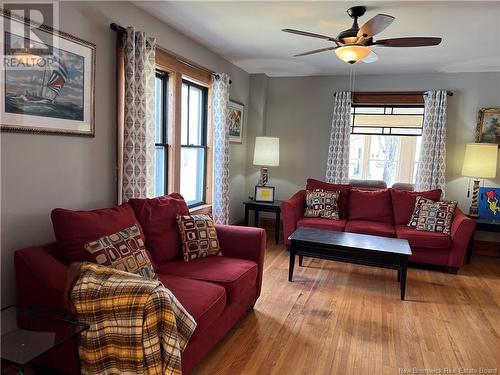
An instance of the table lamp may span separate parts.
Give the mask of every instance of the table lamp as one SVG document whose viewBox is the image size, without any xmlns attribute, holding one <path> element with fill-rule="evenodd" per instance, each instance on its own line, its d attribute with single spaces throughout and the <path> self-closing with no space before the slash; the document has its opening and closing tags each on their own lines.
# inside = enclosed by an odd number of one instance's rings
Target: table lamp
<svg viewBox="0 0 500 375">
<path fill-rule="evenodd" d="M 466 145 L 465 156 L 461 175 L 474 178 L 472 201 L 469 212 L 470 216 L 478 216 L 478 198 L 480 178 L 495 178 L 497 170 L 497 157 L 498 147 L 496 144 L 480 143 L 470 143 Z M 468 190 L 468 197 L 470 193 Z"/>
<path fill-rule="evenodd" d="M 253 164 L 257 166 L 261 166 L 261 177 L 259 181 L 259 185 L 264 186 L 268 183 L 268 167 L 279 166 L 279 138 L 275 137 L 256 137 L 255 144 Z"/>
</svg>

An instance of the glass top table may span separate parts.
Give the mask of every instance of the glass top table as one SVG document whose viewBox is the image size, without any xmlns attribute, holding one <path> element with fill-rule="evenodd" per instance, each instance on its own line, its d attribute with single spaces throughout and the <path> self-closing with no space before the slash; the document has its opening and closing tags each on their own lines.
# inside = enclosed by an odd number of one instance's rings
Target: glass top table
<svg viewBox="0 0 500 375">
<path fill-rule="evenodd" d="M 14 306 L 9 306 L 1 310 L 1 356 L 2 360 L 15 365 L 22 370 L 27 365 L 41 355 L 62 344 L 69 339 L 76 338 L 80 333 L 89 328 L 87 324 L 64 318 L 58 317 L 53 313 L 40 310 L 35 308 L 31 309 Z"/>
</svg>

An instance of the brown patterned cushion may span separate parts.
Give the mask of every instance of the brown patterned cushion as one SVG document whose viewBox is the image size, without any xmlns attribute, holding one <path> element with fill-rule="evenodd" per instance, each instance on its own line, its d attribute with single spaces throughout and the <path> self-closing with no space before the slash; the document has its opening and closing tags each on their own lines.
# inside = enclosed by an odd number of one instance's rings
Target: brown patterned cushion
<svg viewBox="0 0 500 375">
<path fill-rule="evenodd" d="M 319 217 L 334 220 L 339 220 L 338 205 L 339 191 L 331 191 L 320 189 L 314 190 L 306 190 L 306 210 L 303 217 Z"/>
<path fill-rule="evenodd" d="M 140 231 L 137 225 L 134 225 L 107 236 L 104 236 L 95 241 L 90 242 L 84 245 L 85 249 L 91 254 L 91 260 L 95 263 L 117 269 L 141 275 L 145 277 L 152 278 L 156 277 L 153 266 L 150 260 L 141 237 Z"/>
<path fill-rule="evenodd" d="M 222 256 L 216 230 L 212 218 L 207 215 L 200 214 L 198 215 L 177 216 L 177 222 L 182 242 L 182 246 L 184 261 L 188 262 L 194 259 L 210 256 Z"/>
<path fill-rule="evenodd" d="M 417 230 L 433 232 L 438 232 L 449 235 L 451 232 L 451 226 L 455 210 L 457 205 L 457 201 L 444 201 L 434 202 L 428 199 L 420 197 L 417 197 L 415 208 L 408 226 Z"/>
</svg>

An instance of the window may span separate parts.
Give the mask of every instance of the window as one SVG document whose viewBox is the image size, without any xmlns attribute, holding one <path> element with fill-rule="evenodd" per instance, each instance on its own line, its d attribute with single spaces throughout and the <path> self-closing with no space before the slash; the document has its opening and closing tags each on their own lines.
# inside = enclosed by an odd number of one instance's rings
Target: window
<svg viewBox="0 0 500 375">
<path fill-rule="evenodd" d="M 156 74 L 155 93 L 156 97 L 155 140 L 155 196 L 160 196 L 165 195 L 167 191 L 168 173 L 168 134 L 167 130 L 168 118 L 168 112 L 167 108 L 168 104 L 167 96 L 168 84 L 168 74 L 157 70 Z"/>
<path fill-rule="evenodd" d="M 371 179 L 384 180 L 389 187 L 396 182 L 414 183 L 420 151 L 424 107 L 419 105 L 405 106 L 372 106 L 354 105 L 351 109 L 351 127 L 349 175 L 351 179 Z"/>
<path fill-rule="evenodd" d="M 181 144 L 181 163 L 180 192 L 184 197 L 191 208 L 205 203 L 206 173 L 207 141 L 207 88 L 187 80 L 183 79 L 182 83 Z"/>
</svg>

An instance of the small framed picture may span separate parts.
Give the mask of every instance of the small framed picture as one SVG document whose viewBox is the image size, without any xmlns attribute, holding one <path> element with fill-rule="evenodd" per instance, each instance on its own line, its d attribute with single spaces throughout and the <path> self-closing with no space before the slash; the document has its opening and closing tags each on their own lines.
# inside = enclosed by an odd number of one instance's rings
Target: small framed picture
<svg viewBox="0 0 500 375">
<path fill-rule="evenodd" d="M 227 120 L 229 127 L 229 141 L 235 143 L 242 143 L 242 139 L 244 122 L 244 105 L 230 100 L 228 106 L 228 113 Z"/>
<path fill-rule="evenodd" d="M 275 188 L 274 186 L 255 186 L 255 202 L 265 202 L 270 203 L 274 202 Z"/>
<path fill-rule="evenodd" d="M 481 108 L 479 111 L 477 128 L 476 129 L 476 142 L 489 143 L 498 144 L 500 147 L 500 108 Z"/>
</svg>

